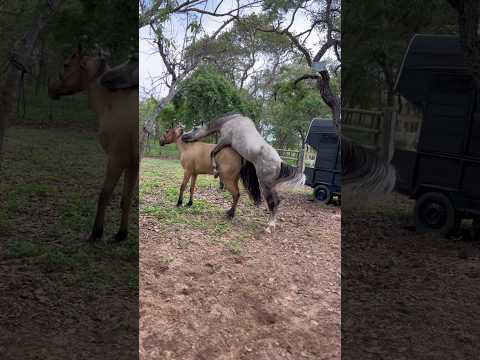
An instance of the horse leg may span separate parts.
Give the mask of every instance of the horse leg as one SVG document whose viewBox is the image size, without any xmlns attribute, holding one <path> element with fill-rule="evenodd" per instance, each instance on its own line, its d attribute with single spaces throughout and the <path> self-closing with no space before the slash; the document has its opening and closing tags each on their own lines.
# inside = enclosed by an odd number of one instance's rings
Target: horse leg
<svg viewBox="0 0 480 360">
<path fill-rule="evenodd" d="M 187 202 L 187 206 L 192 206 L 193 204 L 193 195 L 194 193 L 197 176 L 197 174 L 193 174 L 192 177 L 190 187 L 190 198 L 188 204 Z"/>
<path fill-rule="evenodd" d="M 121 202 L 121 209 L 122 211 L 120 228 L 114 239 L 116 241 L 121 241 L 126 239 L 128 235 L 128 224 L 131 205 L 133 194 L 138 177 L 138 163 L 131 165 L 125 170 L 123 192 Z"/>
<path fill-rule="evenodd" d="M 217 168 L 217 164 L 215 158 L 216 155 L 223 149 L 227 147 L 232 146 L 228 143 L 225 143 L 221 142 L 217 144 L 211 152 L 211 161 L 213 170 L 213 174 L 216 179 L 219 175 Z"/>
<path fill-rule="evenodd" d="M 227 217 L 231 219 L 234 217 L 236 208 L 239 200 L 240 194 L 239 188 L 238 185 L 238 180 L 240 179 L 236 178 L 238 179 L 225 179 L 224 183 L 228 191 L 232 194 L 232 198 L 233 200 L 231 208 L 227 211 Z"/>
<path fill-rule="evenodd" d="M 124 169 L 122 162 L 116 159 L 109 158 L 107 164 L 107 169 L 104 182 L 101 193 L 100 193 L 97 206 L 97 211 L 93 228 L 92 232 L 88 240 L 90 242 L 94 242 L 102 238 L 103 232 L 105 213 L 107 207 L 114 189 Z"/>
<path fill-rule="evenodd" d="M 265 197 L 270 213 L 268 225 L 266 229 L 266 233 L 271 233 L 275 231 L 276 224 L 276 220 L 278 208 L 280 201 L 279 195 L 278 194 L 275 190 L 271 189 L 266 189 L 265 192 Z"/>
<path fill-rule="evenodd" d="M 189 172 L 185 172 L 184 175 L 184 177 L 180 188 L 180 192 L 177 204 L 177 207 L 179 207 L 182 205 L 183 201 L 183 194 L 185 189 L 187 185 L 191 175 Z"/>
</svg>

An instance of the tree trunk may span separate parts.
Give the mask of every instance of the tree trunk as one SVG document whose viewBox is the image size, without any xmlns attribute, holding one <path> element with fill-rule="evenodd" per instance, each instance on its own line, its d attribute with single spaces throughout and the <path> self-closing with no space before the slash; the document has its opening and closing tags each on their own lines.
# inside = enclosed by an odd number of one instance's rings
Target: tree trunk
<svg viewBox="0 0 480 360">
<path fill-rule="evenodd" d="M 480 16 L 480 2 L 477 0 L 448 0 L 451 5 L 457 11 L 458 15 L 459 32 L 462 45 L 466 58 L 467 65 L 468 65 L 476 82 L 476 86 L 480 89 L 480 36 L 479 32 Z"/>
<path fill-rule="evenodd" d="M 139 148 L 140 159 L 143 158 L 147 141 L 148 141 L 148 135 L 154 133 L 156 129 L 156 119 L 160 113 L 169 103 L 172 100 L 176 93 L 175 86 L 173 83 L 167 96 L 161 99 L 157 108 L 145 121 L 142 132 L 140 135 Z"/>
<path fill-rule="evenodd" d="M 332 113 L 332 117 L 333 123 L 339 135 L 341 132 L 341 102 L 338 96 L 335 95 L 332 90 L 330 84 L 330 77 L 327 71 L 324 71 L 320 73 L 321 78 L 317 78 L 317 85 L 319 89 L 321 96 L 323 100 L 330 108 Z"/>
<path fill-rule="evenodd" d="M 5 80 L 0 86 L 0 160 L 1 158 L 3 141 L 7 126 L 11 119 L 17 99 L 17 90 L 19 82 L 21 79 L 22 72 L 29 68 L 32 61 L 32 54 L 36 43 L 41 32 L 45 27 L 50 16 L 56 11 L 64 0 L 44 0 L 39 7 L 37 17 L 33 19 L 31 26 L 20 39 L 15 42 L 10 52 L 11 59 L 7 70 Z"/>
</svg>

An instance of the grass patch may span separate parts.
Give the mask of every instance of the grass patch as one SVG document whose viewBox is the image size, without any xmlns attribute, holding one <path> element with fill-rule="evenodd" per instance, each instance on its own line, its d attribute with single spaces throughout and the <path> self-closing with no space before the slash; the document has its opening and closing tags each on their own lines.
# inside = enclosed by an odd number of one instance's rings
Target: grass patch
<svg viewBox="0 0 480 360">
<path fill-rule="evenodd" d="M 60 287 L 79 288 L 89 287 L 116 290 L 126 288 L 138 288 L 138 209 L 132 209 L 130 221 L 129 240 L 120 244 L 102 245 L 94 247 L 84 242 L 84 238 L 90 231 L 94 219 L 98 197 L 103 181 L 105 169 L 105 156 L 98 142 L 98 134 L 87 130 L 64 129 L 43 129 L 23 127 L 13 127 L 8 129 L 5 140 L 0 188 L 0 247 L 0 258 L 17 259 L 27 262 L 29 271 L 42 273 Z M 106 215 L 104 236 L 108 239 L 116 233 L 120 219 L 120 204 L 122 180 L 116 188 Z"/>
<path fill-rule="evenodd" d="M 6 256 L 8 258 L 16 258 L 18 259 L 38 256 L 42 254 L 44 251 L 41 245 L 29 241 L 23 240 L 12 240 L 7 243 L 7 247 Z"/>
<path fill-rule="evenodd" d="M 219 181 L 211 176 L 200 175 L 197 180 L 197 188 L 192 207 L 176 207 L 177 200 L 179 195 L 179 187 L 183 177 L 183 170 L 178 160 L 174 160 L 150 158 L 144 158 L 141 167 L 140 194 L 141 202 L 140 210 L 141 214 L 155 217 L 160 225 L 173 226 L 184 231 L 190 231 L 200 232 L 208 244 L 224 244 L 230 248 L 232 252 L 241 252 L 241 240 L 226 244 L 224 239 L 230 237 L 232 232 L 239 233 L 240 238 L 245 234 L 245 238 L 260 230 L 262 220 L 250 215 L 247 220 L 244 216 L 241 221 L 237 220 L 232 221 L 227 219 L 225 213 L 228 208 L 226 204 L 230 205 L 231 195 L 228 191 L 220 192 L 219 187 Z M 244 193 L 240 202 L 241 206 L 237 208 L 237 219 L 244 214 L 244 207 L 253 207 L 249 198 Z M 179 240 L 178 247 L 183 248 L 189 247 L 190 241 Z M 217 198 L 215 202 L 207 198 L 202 198 L 197 192 L 202 192 L 210 197 Z M 185 191 L 184 198 L 184 204 L 188 203 L 189 193 Z"/>
</svg>

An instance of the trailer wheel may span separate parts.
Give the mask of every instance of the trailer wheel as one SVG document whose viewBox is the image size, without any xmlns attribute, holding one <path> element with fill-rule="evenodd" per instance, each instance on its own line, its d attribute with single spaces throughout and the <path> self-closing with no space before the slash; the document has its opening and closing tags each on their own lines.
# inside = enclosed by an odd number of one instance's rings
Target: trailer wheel
<svg viewBox="0 0 480 360">
<path fill-rule="evenodd" d="M 332 194 L 329 188 L 325 185 L 321 184 L 321 185 L 316 186 L 314 190 L 314 196 L 316 200 L 322 203 L 327 204 L 331 201 L 332 197 Z"/>
<path fill-rule="evenodd" d="M 416 202 L 415 209 L 415 221 L 417 230 L 421 232 L 434 232 L 442 235 L 447 236 L 455 232 L 460 226 L 461 217 L 457 213 L 450 199 L 445 194 L 437 192 L 424 193 Z"/>
</svg>

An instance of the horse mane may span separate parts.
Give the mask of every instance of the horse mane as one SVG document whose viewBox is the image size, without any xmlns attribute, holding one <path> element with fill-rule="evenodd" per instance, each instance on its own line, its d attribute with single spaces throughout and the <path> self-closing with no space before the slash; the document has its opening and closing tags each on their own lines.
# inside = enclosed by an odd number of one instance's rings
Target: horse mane
<svg viewBox="0 0 480 360">
<path fill-rule="evenodd" d="M 230 112 L 223 114 L 220 116 L 209 122 L 208 127 L 209 129 L 216 128 L 220 128 L 222 125 L 236 117 L 240 117 L 244 116 L 244 115 L 238 112 Z"/>
<path fill-rule="evenodd" d="M 138 71 L 138 61 L 133 60 L 129 60 L 115 67 L 103 72 L 103 74 L 100 78 L 99 81 L 102 86 L 106 87 L 111 90 L 129 89 L 134 88 L 138 88 L 139 84 Z"/>
<path fill-rule="evenodd" d="M 371 195 L 386 194 L 392 192 L 396 181 L 396 172 L 393 166 L 387 162 L 381 160 L 375 151 L 364 147 L 356 143 L 351 140 L 341 136 L 342 166 L 342 188 L 347 189 L 347 192 L 358 193 L 363 193 Z"/>
</svg>

